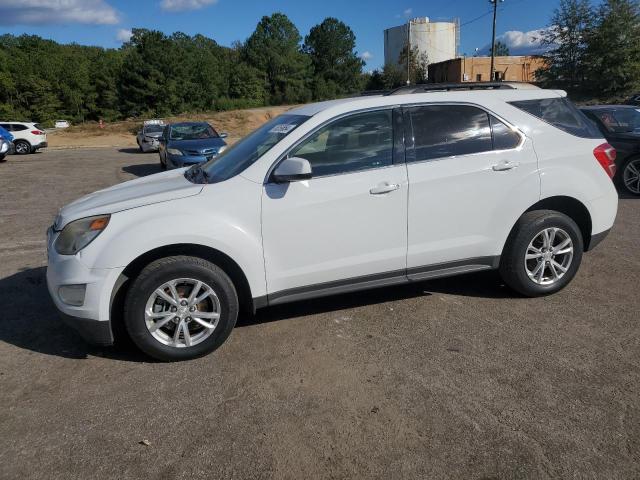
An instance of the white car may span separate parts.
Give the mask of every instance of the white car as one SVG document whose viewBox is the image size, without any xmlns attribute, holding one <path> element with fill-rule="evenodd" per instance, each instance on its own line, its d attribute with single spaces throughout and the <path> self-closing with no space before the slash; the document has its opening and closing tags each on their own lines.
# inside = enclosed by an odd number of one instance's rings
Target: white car
<svg viewBox="0 0 640 480">
<path fill-rule="evenodd" d="M 33 153 L 37 150 L 48 146 L 47 139 L 47 135 L 42 126 L 37 123 L 29 122 L 6 122 L 0 121 L 0 126 L 9 131 L 14 137 L 15 154 L 24 154 Z"/>
<path fill-rule="evenodd" d="M 88 340 L 105 345 L 113 341 L 111 322 L 122 319 L 133 341 L 146 353 L 160 360 L 188 359 L 213 351 L 228 338 L 240 311 L 251 312 L 260 307 L 328 295 L 498 268 L 505 282 L 521 295 L 537 296 L 555 293 L 573 280 L 585 252 L 595 247 L 607 234 L 615 220 L 618 197 L 612 182 L 615 152 L 561 91 L 512 89 L 507 84 L 502 88 L 435 91 L 423 88 L 406 88 L 384 95 L 344 99 L 302 106 L 273 119 L 208 163 L 134 180 L 88 195 L 61 209 L 48 233 L 48 289 L 58 309 Z"/>
<path fill-rule="evenodd" d="M 54 127 L 57 129 L 61 129 L 68 128 L 70 127 L 70 123 L 66 120 L 56 120 L 54 124 Z"/>
</svg>

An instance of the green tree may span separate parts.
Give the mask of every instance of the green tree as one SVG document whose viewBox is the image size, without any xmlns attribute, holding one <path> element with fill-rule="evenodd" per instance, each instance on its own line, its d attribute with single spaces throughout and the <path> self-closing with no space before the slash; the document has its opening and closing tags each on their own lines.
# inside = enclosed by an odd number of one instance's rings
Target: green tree
<svg viewBox="0 0 640 480">
<path fill-rule="evenodd" d="M 586 51 L 589 83 L 594 92 L 611 96 L 625 95 L 640 86 L 640 7 L 637 0 L 604 0 L 598 10 L 595 23 L 588 37 L 588 45 Z"/>
<path fill-rule="evenodd" d="M 298 30 L 285 14 L 278 13 L 263 17 L 252 34 L 245 43 L 243 59 L 250 65 L 256 68 L 265 74 L 270 102 L 276 104 L 285 103 L 304 102 L 310 100 L 310 59 L 300 50 L 301 37 Z"/>
<path fill-rule="evenodd" d="M 304 50 L 310 57 L 314 74 L 314 98 L 319 99 L 334 98 L 340 95 L 357 91 L 361 89 L 361 74 L 364 63 L 355 53 L 356 36 L 346 24 L 332 17 L 328 17 L 321 23 L 311 28 L 310 32 L 305 39 Z"/>
<path fill-rule="evenodd" d="M 495 48 L 495 56 L 508 56 L 510 55 L 510 51 L 507 45 L 503 42 L 499 40 L 495 42 L 494 50 Z"/>
<path fill-rule="evenodd" d="M 421 52 L 417 46 L 413 46 L 410 51 L 409 58 L 409 80 L 411 84 L 422 84 L 427 82 L 428 72 L 428 56 L 426 52 Z M 402 76 L 401 84 L 406 84 L 407 78 L 407 46 L 406 43 L 400 54 L 398 61 L 399 69 Z"/>
<path fill-rule="evenodd" d="M 542 37 L 542 43 L 551 49 L 545 56 L 546 66 L 539 74 L 540 78 L 548 83 L 554 84 L 559 82 L 574 85 L 584 80 L 586 72 L 585 54 L 587 47 L 587 39 L 594 13 L 589 0 L 560 0 L 559 7 L 555 9 L 551 20 L 551 24 L 545 31 Z"/>
</svg>

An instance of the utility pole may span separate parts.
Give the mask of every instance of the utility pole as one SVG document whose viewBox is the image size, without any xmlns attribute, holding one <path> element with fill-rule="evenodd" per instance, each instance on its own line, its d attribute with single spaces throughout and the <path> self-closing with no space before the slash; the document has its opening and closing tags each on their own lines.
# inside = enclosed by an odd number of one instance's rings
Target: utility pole
<svg viewBox="0 0 640 480">
<path fill-rule="evenodd" d="M 411 32 L 411 20 L 409 19 L 407 23 L 407 49 L 406 53 L 407 63 L 407 79 L 406 84 L 410 86 L 410 56 L 411 46 L 410 42 L 411 38 L 410 36 Z"/>
<path fill-rule="evenodd" d="M 490 81 L 494 81 L 494 69 L 495 47 L 496 26 L 497 8 L 498 1 L 505 1 L 503 0 L 489 0 L 490 3 L 493 4 L 493 27 L 492 32 L 491 55 L 490 77 Z"/>
</svg>

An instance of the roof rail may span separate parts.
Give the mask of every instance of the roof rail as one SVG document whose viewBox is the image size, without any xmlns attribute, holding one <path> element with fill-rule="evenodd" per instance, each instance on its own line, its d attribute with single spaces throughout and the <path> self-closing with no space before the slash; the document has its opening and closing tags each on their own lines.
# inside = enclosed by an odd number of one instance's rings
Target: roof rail
<svg viewBox="0 0 640 480">
<path fill-rule="evenodd" d="M 424 84 L 410 85 L 399 87 L 388 92 L 386 95 L 397 95 L 404 94 L 423 93 L 439 91 L 464 90 L 483 90 L 506 89 L 513 89 L 517 88 L 513 84 L 501 82 L 465 82 L 461 83 L 442 83 Z"/>
</svg>

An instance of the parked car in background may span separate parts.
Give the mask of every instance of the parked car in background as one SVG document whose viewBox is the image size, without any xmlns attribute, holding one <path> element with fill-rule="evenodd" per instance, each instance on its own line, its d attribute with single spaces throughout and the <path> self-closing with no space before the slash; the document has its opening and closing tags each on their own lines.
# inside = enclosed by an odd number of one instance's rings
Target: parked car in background
<svg viewBox="0 0 640 480">
<path fill-rule="evenodd" d="M 627 104 L 631 105 L 640 106 L 640 93 L 634 93 L 626 102 Z"/>
<path fill-rule="evenodd" d="M 218 134 L 212 126 L 205 122 L 182 122 L 168 125 L 164 128 L 159 147 L 160 164 L 163 169 L 170 169 L 183 167 L 205 162 L 215 157 L 224 151 L 227 145 L 224 139 L 228 136 L 225 132 Z"/>
<path fill-rule="evenodd" d="M 215 350 L 229 336 L 241 311 L 328 295 L 498 268 L 505 283 L 521 294 L 532 297 L 551 294 L 564 288 L 577 274 L 584 252 L 592 249 L 608 235 L 617 213 L 618 196 L 612 182 L 612 150 L 592 123 L 561 92 L 541 89 L 519 90 L 504 84 L 458 85 L 459 91 L 446 91 L 439 85 L 401 88 L 389 94 L 336 100 L 301 106 L 273 119 L 206 164 L 136 179 L 89 195 L 62 208 L 48 232 L 47 286 L 56 306 L 87 339 L 107 345 L 113 341 L 111 317 L 122 318 L 132 340 L 146 353 L 163 361 L 193 358 Z M 211 126 L 183 124 L 166 128 L 166 149 L 189 150 L 192 133 L 201 132 L 214 139 Z"/>
<path fill-rule="evenodd" d="M 165 124 L 163 120 L 155 120 L 150 120 L 144 121 L 142 129 L 138 133 L 136 139 L 138 145 L 141 152 L 159 151 L 159 139 L 162 135 Z"/>
<path fill-rule="evenodd" d="M 14 147 L 12 142 L 6 138 L 1 136 L 0 137 L 0 162 L 4 162 L 6 158 L 7 155 L 13 153 L 13 149 Z"/>
<path fill-rule="evenodd" d="M 640 197 L 640 107 L 628 105 L 603 105 L 599 106 L 582 107 L 582 111 L 596 124 L 606 139 L 616 150 L 617 154 L 616 158 L 617 172 L 615 178 L 616 182 L 629 193 Z"/>
<path fill-rule="evenodd" d="M 47 135 L 43 127 L 39 124 L 31 122 L 8 122 L 0 121 L 0 126 L 10 132 L 14 137 L 14 141 L 15 153 L 20 155 L 24 154 L 33 153 L 39 149 L 47 147 Z"/>
<path fill-rule="evenodd" d="M 70 122 L 66 120 L 56 120 L 54 124 L 54 127 L 58 129 L 70 128 Z"/>
</svg>

